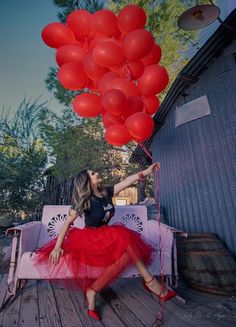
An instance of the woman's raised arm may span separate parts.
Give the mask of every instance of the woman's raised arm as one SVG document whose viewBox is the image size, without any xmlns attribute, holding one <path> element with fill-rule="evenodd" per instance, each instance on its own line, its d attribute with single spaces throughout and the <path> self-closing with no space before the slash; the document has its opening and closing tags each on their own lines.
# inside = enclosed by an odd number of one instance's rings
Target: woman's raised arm
<svg viewBox="0 0 236 327">
<path fill-rule="evenodd" d="M 127 177 L 122 181 L 114 185 L 114 192 L 115 196 L 117 194 L 124 189 L 130 186 L 139 180 L 152 173 L 154 169 L 159 169 L 160 167 L 160 163 L 154 163 L 145 170 L 142 171 Z"/>
</svg>

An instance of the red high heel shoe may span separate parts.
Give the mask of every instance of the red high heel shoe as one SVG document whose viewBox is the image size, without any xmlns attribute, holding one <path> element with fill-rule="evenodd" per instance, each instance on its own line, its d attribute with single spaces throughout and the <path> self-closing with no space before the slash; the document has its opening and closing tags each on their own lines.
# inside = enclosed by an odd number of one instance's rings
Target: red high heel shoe
<svg viewBox="0 0 236 327">
<path fill-rule="evenodd" d="M 87 309 L 87 315 L 92 318 L 99 321 L 101 320 L 100 314 L 99 314 L 98 310 L 94 309 L 95 310 L 89 309 Z M 84 307 L 88 307 L 88 300 L 85 294 L 84 301 Z M 95 289 L 94 291 L 96 292 Z M 86 292 L 87 294 L 87 291 Z"/>
<path fill-rule="evenodd" d="M 144 279 L 143 281 L 143 285 L 144 289 L 151 293 L 155 294 L 160 300 L 160 301 L 165 302 L 171 299 L 172 298 L 173 298 L 177 295 L 175 291 L 168 289 L 166 290 L 168 291 L 166 295 L 157 294 L 150 289 L 147 284 L 148 284 L 153 281 L 154 277 L 154 275 L 151 280 L 147 282 L 146 283 Z"/>
<path fill-rule="evenodd" d="M 87 315 L 92 318 L 96 320 L 100 321 L 101 319 L 99 312 L 96 310 L 92 310 L 88 309 L 87 311 Z"/>
</svg>

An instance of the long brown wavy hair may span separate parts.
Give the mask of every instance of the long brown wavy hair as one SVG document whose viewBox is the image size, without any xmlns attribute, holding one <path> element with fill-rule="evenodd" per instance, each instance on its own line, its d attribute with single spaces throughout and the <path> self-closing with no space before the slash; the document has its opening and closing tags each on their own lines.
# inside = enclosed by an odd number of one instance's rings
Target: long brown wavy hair
<svg viewBox="0 0 236 327">
<path fill-rule="evenodd" d="M 89 210 L 90 208 L 90 200 L 93 195 L 93 189 L 91 183 L 90 177 L 86 168 L 79 173 L 75 176 L 74 181 L 74 185 L 72 197 L 72 208 L 78 212 L 80 214 L 82 214 L 85 210 Z M 101 187 L 97 189 L 106 197 L 107 193 L 105 189 Z"/>
</svg>

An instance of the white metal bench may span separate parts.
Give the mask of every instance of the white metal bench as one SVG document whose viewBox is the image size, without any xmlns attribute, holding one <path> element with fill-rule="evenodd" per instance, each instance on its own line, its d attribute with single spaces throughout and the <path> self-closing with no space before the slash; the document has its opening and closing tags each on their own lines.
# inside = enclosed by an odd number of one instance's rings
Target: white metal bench
<svg viewBox="0 0 236 327">
<path fill-rule="evenodd" d="M 66 205 L 46 205 L 43 209 L 42 220 L 30 222 L 26 224 L 11 228 L 6 231 L 7 234 L 14 234 L 12 242 L 11 259 L 7 283 L 8 287 L 5 302 L 15 298 L 17 289 L 22 287 L 26 279 L 50 279 L 50 276 L 40 276 L 38 272 L 35 268 L 31 259 L 32 254 L 36 249 L 41 247 L 51 239 L 57 236 L 68 214 L 70 206 Z M 175 233 L 183 233 L 183 232 L 161 223 L 160 225 L 156 220 L 147 220 L 147 208 L 143 205 L 132 205 L 128 206 L 116 206 L 116 212 L 109 224 L 123 223 L 126 227 L 138 232 L 152 243 L 156 250 L 153 262 L 149 269 L 153 275 L 160 275 L 160 260 L 159 256 L 160 250 L 159 242 L 161 233 L 163 273 L 167 283 L 173 285 L 173 277 L 178 280 L 177 260 L 175 240 Z M 122 277 L 140 277 L 140 274 L 134 266 L 123 272 Z M 80 228 L 84 228 L 84 220 L 79 217 L 74 222 L 74 226 Z"/>
</svg>

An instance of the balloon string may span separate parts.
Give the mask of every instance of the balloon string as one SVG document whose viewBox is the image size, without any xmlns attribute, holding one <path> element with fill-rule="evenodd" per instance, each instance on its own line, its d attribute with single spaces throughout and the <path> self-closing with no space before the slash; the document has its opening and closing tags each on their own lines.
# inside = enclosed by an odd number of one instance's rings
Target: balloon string
<svg viewBox="0 0 236 327">
<path fill-rule="evenodd" d="M 126 80 L 131 81 L 131 73 L 127 60 L 125 63 L 125 74 Z"/>
<path fill-rule="evenodd" d="M 163 250 L 163 246 L 161 228 L 161 221 L 160 216 L 161 218 L 160 211 L 160 173 L 158 168 L 157 167 L 154 171 L 154 179 L 156 180 L 157 200 L 157 218 L 159 230 L 159 255 L 160 269 L 159 274 L 161 286 L 161 292 L 164 288 L 165 290 L 164 277 L 164 269 Z M 164 320 L 164 304 L 161 300 L 160 303 L 160 309 L 156 317 L 156 318 L 155 322 L 153 326 L 158 327 L 162 325 Z M 153 160 L 153 158 L 145 146 L 141 143 L 138 144 L 147 155 L 149 157 Z"/>
<path fill-rule="evenodd" d="M 164 267 L 163 248 L 163 242 L 161 229 L 161 225 L 160 202 L 160 173 L 158 167 L 154 172 L 156 178 L 157 200 L 158 215 L 157 217 L 159 229 L 159 255 L 160 271 L 159 275 L 161 286 L 161 291 L 165 289 L 164 276 Z M 156 318 L 155 325 L 157 327 L 162 326 L 164 319 L 164 302 L 160 301 L 160 309 L 158 313 Z"/>
<path fill-rule="evenodd" d="M 138 143 L 138 144 L 147 155 L 147 156 L 151 158 L 152 161 L 153 159 L 153 158 L 147 149 L 142 143 Z"/>
</svg>

